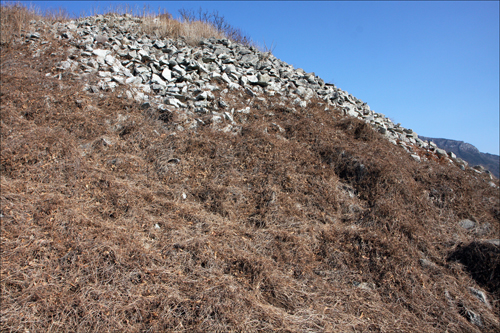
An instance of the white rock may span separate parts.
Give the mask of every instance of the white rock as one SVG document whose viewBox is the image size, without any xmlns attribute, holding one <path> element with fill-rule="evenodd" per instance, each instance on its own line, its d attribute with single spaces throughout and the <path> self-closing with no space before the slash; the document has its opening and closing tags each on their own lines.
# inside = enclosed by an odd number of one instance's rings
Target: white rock
<svg viewBox="0 0 500 333">
<path fill-rule="evenodd" d="M 117 62 L 115 57 L 110 54 L 109 54 L 105 56 L 105 60 L 106 64 L 110 65 L 108 66 L 113 66 Z"/>
<path fill-rule="evenodd" d="M 117 75 L 113 75 L 115 76 L 112 76 L 113 80 L 121 84 L 125 84 L 125 78 Z"/>
<path fill-rule="evenodd" d="M 99 76 L 104 78 L 105 77 L 111 77 L 111 72 L 103 71 L 99 71 L 98 74 Z"/>
<path fill-rule="evenodd" d="M 418 155 L 412 154 L 411 156 L 415 161 L 420 162 L 421 160 L 420 156 Z"/>
<path fill-rule="evenodd" d="M 222 79 L 227 83 L 230 84 L 228 83 L 232 83 L 232 81 L 231 81 L 226 73 L 223 73 L 222 75 Z"/>
<path fill-rule="evenodd" d="M 169 68 L 167 66 L 162 72 L 162 77 L 168 82 L 170 82 L 172 79 L 171 72 Z"/>
<path fill-rule="evenodd" d="M 139 85 L 142 84 L 142 78 L 140 77 L 135 77 L 133 76 L 126 79 L 125 80 L 125 84 L 135 85 Z"/>
<path fill-rule="evenodd" d="M 166 82 L 161 79 L 158 75 L 154 74 L 152 74 L 151 82 L 158 84 L 165 87 L 167 86 Z"/>
<path fill-rule="evenodd" d="M 95 55 L 104 59 L 110 52 L 109 50 L 95 49 L 91 52 Z"/>
</svg>

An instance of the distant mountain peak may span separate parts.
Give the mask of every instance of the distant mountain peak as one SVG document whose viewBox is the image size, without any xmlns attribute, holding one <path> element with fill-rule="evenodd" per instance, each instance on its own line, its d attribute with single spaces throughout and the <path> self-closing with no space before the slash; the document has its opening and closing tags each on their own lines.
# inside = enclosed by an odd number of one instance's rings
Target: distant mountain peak
<svg viewBox="0 0 500 333">
<path fill-rule="evenodd" d="M 468 162 L 471 166 L 480 165 L 487 169 L 495 176 L 499 179 L 499 172 L 500 156 L 492 154 L 480 152 L 478 148 L 471 144 L 463 141 L 440 138 L 435 138 L 419 136 L 420 139 L 434 142 L 439 148 L 452 152 L 458 157 Z"/>
</svg>

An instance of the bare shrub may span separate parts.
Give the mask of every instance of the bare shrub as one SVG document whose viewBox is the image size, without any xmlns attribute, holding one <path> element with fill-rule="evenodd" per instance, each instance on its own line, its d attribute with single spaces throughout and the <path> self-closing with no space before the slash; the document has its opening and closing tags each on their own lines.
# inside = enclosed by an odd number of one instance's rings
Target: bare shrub
<svg viewBox="0 0 500 333">
<path fill-rule="evenodd" d="M 225 18 L 216 11 L 210 13 L 207 11 L 203 11 L 201 6 L 198 11 L 184 9 L 180 9 L 179 12 L 184 23 L 192 23 L 196 21 L 203 23 L 213 28 L 221 35 L 235 42 L 248 46 L 253 45 L 252 40 L 241 31 L 241 29 L 233 27 L 232 25 L 227 22 Z"/>
</svg>

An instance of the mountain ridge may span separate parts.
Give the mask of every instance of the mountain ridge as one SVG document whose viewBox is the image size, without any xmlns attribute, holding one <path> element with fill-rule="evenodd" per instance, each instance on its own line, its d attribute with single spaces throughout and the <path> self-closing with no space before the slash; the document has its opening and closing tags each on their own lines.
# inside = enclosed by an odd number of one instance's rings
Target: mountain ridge
<svg viewBox="0 0 500 333">
<path fill-rule="evenodd" d="M 493 154 L 480 152 L 476 147 L 463 141 L 440 138 L 434 138 L 422 136 L 418 136 L 423 140 L 434 142 L 440 148 L 454 153 L 458 157 L 466 161 L 472 166 L 480 165 L 491 172 L 495 177 L 500 178 L 500 156 Z"/>
</svg>

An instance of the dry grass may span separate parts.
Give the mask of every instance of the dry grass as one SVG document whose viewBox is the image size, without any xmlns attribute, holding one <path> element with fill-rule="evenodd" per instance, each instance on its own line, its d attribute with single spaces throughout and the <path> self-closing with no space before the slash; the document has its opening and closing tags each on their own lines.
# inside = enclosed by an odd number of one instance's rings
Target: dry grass
<svg viewBox="0 0 500 333">
<path fill-rule="evenodd" d="M 235 28 L 226 21 L 224 17 L 215 12 L 211 13 L 204 11 L 200 8 L 196 14 L 193 10 L 180 9 L 181 18 L 177 21 L 168 11 L 158 8 L 158 14 L 145 9 L 142 14 L 142 30 L 149 34 L 154 34 L 159 37 L 167 37 L 171 38 L 184 37 L 190 45 L 197 45 L 201 39 L 213 37 L 218 38 L 226 38 L 234 42 L 249 46 L 255 43 L 239 29 Z"/>
<path fill-rule="evenodd" d="M 120 15 L 127 14 L 141 18 L 141 30 L 148 34 L 154 35 L 158 38 L 175 38 L 184 37 L 189 45 L 196 45 L 201 39 L 213 37 L 218 38 L 227 38 L 235 42 L 241 43 L 249 46 L 254 44 L 251 39 L 243 34 L 240 30 L 233 27 L 221 16 L 216 13 L 209 14 L 200 12 L 200 16 L 197 20 L 193 18 L 189 20 L 175 19 L 170 13 L 163 9 L 159 8 L 157 13 L 151 10 L 147 6 L 140 10 L 125 6 L 115 5 L 108 8 L 105 15 Z M 66 21 L 70 20 L 70 15 L 63 9 L 47 10 L 43 12 L 35 6 L 28 8 L 18 3 L 8 3 L 1 6 L 1 17 L 2 31 L 0 43 L 4 44 L 22 36 L 29 32 L 36 32 L 28 29 L 30 21 L 35 20 L 43 20 L 50 23 Z M 99 13 L 99 8 L 96 8 L 92 10 Z M 185 10 L 184 13 L 190 12 Z"/>
<path fill-rule="evenodd" d="M 211 25 L 207 23 L 199 21 L 185 22 L 181 22 L 178 20 L 172 18 L 171 14 L 167 13 L 164 13 L 160 15 L 152 15 L 144 17 L 142 23 L 142 30 L 148 34 L 153 34 L 162 38 L 173 38 L 184 37 L 190 45 L 195 45 L 203 38 L 208 38 L 212 37 L 219 38 L 225 38 L 226 36 Z"/>
<path fill-rule="evenodd" d="M 251 106 L 252 114 L 239 116 L 245 123 L 237 134 L 215 131 L 212 125 L 170 135 L 181 118 L 175 113 L 163 123 L 155 110 L 143 110 L 134 102 L 116 97 L 121 92 L 105 93 L 103 98 L 83 92 L 82 83 L 65 74 L 59 79 L 44 76 L 66 57 L 61 45 L 47 34 L 42 37 L 50 41 L 38 58 L 30 58 L 30 44 L 4 44 L 1 50 L 1 197 L 0 331 L 5 332 L 194 332 L 490 332 L 499 331 L 498 275 L 476 274 L 461 254 L 467 245 L 499 234 L 500 220 L 498 190 L 488 185 L 489 179 L 437 160 L 419 164 L 358 119 L 344 119 L 334 110 L 327 111 L 320 101 L 314 101 L 304 110 L 292 113 L 290 104 L 281 105 L 279 96 L 260 101 L 232 92 L 237 101 L 229 107 Z M 483 229 L 483 234 L 463 230 L 456 222 L 464 218 L 476 220 Z M 484 288 L 494 308 L 490 309 L 470 293 L 468 287 Z M 482 315 L 482 328 L 472 324 L 465 317 L 468 310 Z M 498 246 L 489 251 L 492 262 L 498 264 Z M 419 259 L 426 259 L 434 264 L 422 265 Z"/>
<path fill-rule="evenodd" d="M 15 38 L 19 38 L 22 33 L 26 32 L 29 28 L 29 22 L 32 20 L 37 20 L 41 18 L 41 15 L 36 14 L 34 10 L 28 10 L 20 5 L 13 5 L 5 6 L 1 5 L 0 8 L 0 25 L 2 29 L 2 33 L 0 35 L 0 46 L 10 42 Z"/>
<path fill-rule="evenodd" d="M 43 12 L 34 6 L 27 8 L 21 4 L 13 2 L 0 5 L 0 24 L 1 28 L 0 41 L 0 45 L 13 42 L 14 40 L 27 34 L 37 32 L 29 28 L 32 20 L 43 20 L 49 23 L 60 22 L 69 20 L 69 14 L 62 8 L 50 10 Z"/>
</svg>

